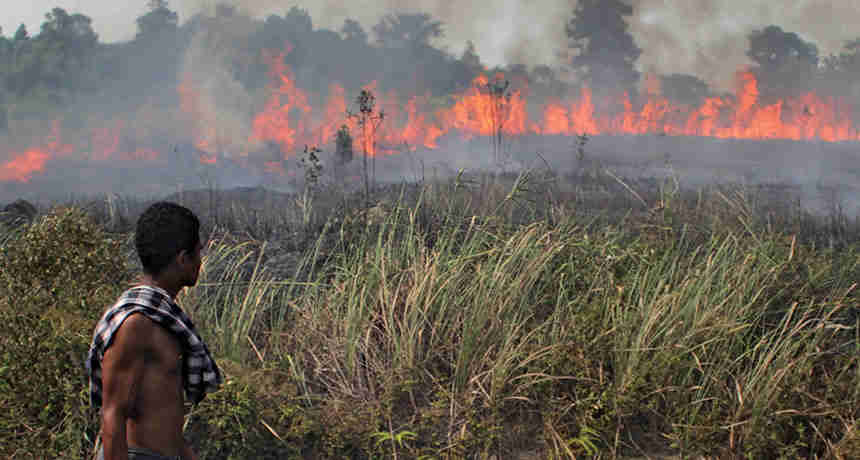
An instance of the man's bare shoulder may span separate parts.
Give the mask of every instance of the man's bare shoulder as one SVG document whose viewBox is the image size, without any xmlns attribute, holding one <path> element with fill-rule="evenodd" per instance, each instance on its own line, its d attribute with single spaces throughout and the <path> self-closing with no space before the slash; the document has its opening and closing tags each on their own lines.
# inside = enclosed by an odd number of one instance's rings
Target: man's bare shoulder
<svg viewBox="0 0 860 460">
<path fill-rule="evenodd" d="M 166 347 L 172 348 L 178 345 L 170 332 L 162 326 L 143 314 L 139 313 L 133 313 L 126 318 L 115 334 L 113 343 L 105 353 L 106 358 L 112 350 L 137 353 L 145 351 L 157 352 Z"/>
<path fill-rule="evenodd" d="M 117 331 L 114 341 L 114 346 L 121 342 L 128 344 L 149 343 L 152 337 L 161 327 L 143 314 L 137 313 L 131 313 L 124 321 Z"/>
</svg>

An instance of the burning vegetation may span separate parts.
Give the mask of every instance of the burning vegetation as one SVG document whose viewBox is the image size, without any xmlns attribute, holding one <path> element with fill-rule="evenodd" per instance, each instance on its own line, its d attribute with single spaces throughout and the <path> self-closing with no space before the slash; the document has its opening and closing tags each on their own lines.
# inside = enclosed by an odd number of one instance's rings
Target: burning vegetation
<svg viewBox="0 0 860 460">
<path fill-rule="evenodd" d="M 566 28 L 575 55 L 567 65 L 578 77 L 562 81 L 561 71 L 548 66 L 485 68 L 471 46 L 458 59 L 430 44 L 443 33 L 442 24 L 423 14 L 387 15 L 374 29 L 375 43 L 356 21 L 347 20 L 339 32 L 314 28 L 310 16 L 298 7 L 260 22 L 221 5 L 214 16 L 197 16 L 182 25 L 164 0 L 154 0 L 147 14 L 138 19 L 139 35 L 130 43 L 98 44 L 87 17 L 57 9 L 48 14 L 40 34 L 31 37 L 23 27 L 11 38 L 1 38 L 6 93 L 3 120 L 7 141 L 0 157 L 0 183 L 26 183 L 43 174 L 52 162 L 67 159 L 87 169 L 109 161 L 175 165 L 177 156 L 185 157 L 183 164 L 217 165 L 220 161 L 273 175 L 287 174 L 284 162 L 309 145 L 333 152 L 338 134 L 345 125 L 354 143 L 353 150 L 370 156 L 391 155 L 421 149 L 431 159 L 434 151 L 462 140 L 489 138 L 495 145 L 505 138 L 646 135 L 688 136 L 725 139 L 860 142 L 855 96 L 849 91 L 834 91 L 858 70 L 857 43 L 849 43 L 841 54 L 819 60 L 816 46 L 774 25 L 750 34 L 748 54 L 753 64 L 737 72 L 734 92 L 718 94 L 694 76 L 646 74 L 643 79 L 633 67 L 640 53 L 623 22 L 633 9 L 622 2 L 580 2 Z M 350 113 L 361 90 L 371 91 L 384 120 L 367 140 Z M 83 79 L 90 77 L 102 85 L 97 91 Z M 57 81 L 49 71 L 64 72 L 65 78 Z"/>
</svg>

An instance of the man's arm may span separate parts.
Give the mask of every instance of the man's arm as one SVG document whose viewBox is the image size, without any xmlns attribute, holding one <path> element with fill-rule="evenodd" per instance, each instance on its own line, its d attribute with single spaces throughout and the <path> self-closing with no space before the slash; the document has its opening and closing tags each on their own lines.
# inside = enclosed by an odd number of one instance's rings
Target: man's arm
<svg viewBox="0 0 860 460">
<path fill-rule="evenodd" d="M 105 353 L 102 365 L 103 398 L 102 421 L 102 441 L 105 460 L 128 460 L 128 449 L 126 433 L 126 422 L 132 415 L 144 373 L 147 347 L 151 337 L 153 325 L 149 319 L 140 314 L 133 314 L 126 319 L 116 333 L 112 344 Z"/>
</svg>

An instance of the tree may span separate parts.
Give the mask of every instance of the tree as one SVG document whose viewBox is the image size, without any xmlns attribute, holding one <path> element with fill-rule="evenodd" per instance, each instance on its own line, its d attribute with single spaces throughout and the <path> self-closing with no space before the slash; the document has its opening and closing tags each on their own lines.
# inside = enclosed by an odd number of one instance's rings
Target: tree
<svg viewBox="0 0 860 460">
<path fill-rule="evenodd" d="M 485 71 L 485 69 L 476 51 L 474 43 L 471 40 L 467 42 L 466 47 L 460 58 L 452 63 L 450 72 L 450 77 L 455 90 L 461 90 L 470 86 L 475 77 Z"/>
<path fill-rule="evenodd" d="M 3 36 L 2 27 L 0 27 L 0 75 L 5 74 L 8 69 L 8 57 L 10 53 L 12 46 L 12 41 Z"/>
<path fill-rule="evenodd" d="M 357 113 L 347 112 L 348 117 L 355 120 L 361 133 L 361 139 L 363 155 L 363 167 L 365 191 L 365 204 L 369 208 L 370 180 L 368 170 L 368 156 L 373 154 L 373 159 L 374 187 L 375 185 L 375 174 L 376 140 L 377 132 L 385 117 L 385 112 L 376 110 L 376 98 L 371 90 L 362 89 L 356 100 L 359 109 Z"/>
<path fill-rule="evenodd" d="M 779 26 L 771 25 L 763 29 L 751 32 L 748 36 L 749 48 L 746 54 L 751 59 L 760 67 L 766 71 L 772 72 L 778 70 L 791 61 L 801 61 L 816 66 L 818 62 L 818 50 L 815 45 L 802 39 L 795 33 L 783 31 Z"/>
<path fill-rule="evenodd" d="M 572 58 L 571 64 L 573 68 L 580 73 L 584 81 L 594 89 L 621 90 L 628 90 L 632 91 L 639 79 L 639 73 L 634 69 L 634 65 L 641 53 L 628 29 L 628 24 L 624 19 L 633 15 L 633 7 L 623 0 L 579 0 L 572 18 L 565 27 L 571 49 L 578 53 Z"/>
<path fill-rule="evenodd" d="M 360 23 L 352 19 L 346 18 L 341 28 L 341 34 L 345 40 L 361 44 L 366 44 L 368 41 L 368 35 L 363 28 Z"/>
<path fill-rule="evenodd" d="M 92 74 L 95 70 L 93 64 L 98 38 L 92 28 L 90 18 L 80 14 L 71 15 L 61 8 L 54 8 L 51 12 L 47 13 L 39 35 L 31 39 L 25 27 L 21 25 L 16 33 L 9 74 L 6 79 L 6 87 L 18 97 L 38 87 L 44 88 L 43 97 L 58 102 L 62 100 L 62 91 L 73 90 L 96 84 Z"/>
<path fill-rule="evenodd" d="M 771 25 L 763 29 L 755 30 L 748 35 L 749 47 L 746 54 L 757 66 L 754 71 L 759 80 L 759 87 L 763 97 L 766 101 L 782 97 L 789 96 L 808 91 L 817 70 L 819 59 L 817 46 L 812 43 L 805 41 L 795 33 L 787 32 L 775 25 Z"/>
<path fill-rule="evenodd" d="M 477 53 L 474 43 L 470 40 L 469 40 L 465 49 L 460 59 L 468 68 L 475 71 L 479 71 L 483 70 L 484 66 L 481 62 L 480 57 Z"/>
<path fill-rule="evenodd" d="M 282 47 L 286 45 L 290 47 L 290 51 L 285 58 L 285 63 L 298 72 L 300 68 L 305 66 L 308 60 L 312 58 L 310 50 L 312 43 L 313 22 L 311 17 L 307 10 L 294 6 L 292 6 L 284 18 L 283 24 L 283 30 L 286 40 L 279 45 Z"/>
<path fill-rule="evenodd" d="M 489 111 L 492 133 L 491 145 L 493 150 L 494 160 L 501 165 L 502 159 L 503 135 L 505 124 L 509 117 L 511 109 L 511 103 L 510 81 L 497 77 L 480 86 L 479 90 L 486 93 L 490 96 L 490 104 Z"/>
<path fill-rule="evenodd" d="M 817 87 L 834 96 L 841 98 L 849 98 L 855 102 L 860 101 L 860 82 L 858 78 L 860 74 L 860 38 L 847 42 L 839 53 L 828 56 L 823 59 L 823 65 L 819 75 L 819 83 Z"/>
<path fill-rule="evenodd" d="M 4 92 L 2 88 L 0 88 L 0 131 L 4 131 L 8 130 L 8 111 L 6 105 L 5 96 Z"/>
<path fill-rule="evenodd" d="M 824 65 L 826 69 L 842 71 L 856 72 L 860 73 L 860 38 L 847 42 L 839 54 L 831 55 L 824 59 Z"/>
<path fill-rule="evenodd" d="M 56 88 L 76 88 L 88 80 L 82 76 L 87 71 L 97 45 L 98 38 L 92 27 L 90 18 L 81 14 L 70 15 L 63 8 L 55 8 L 47 14 L 39 35 L 36 39 L 36 52 L 39 60 L 43 80 Z"/>
<path fill-rule="evenodd" d="M 345 124 L 343 124 L 337 133 L 336 139 L 335 160 L 335 173 L 338 178 L 342 178 L 343 169 L 345 165 L 352 161 L 353 157 L 353 139 L 349 127 Z"/>
<path fill-rule="evenodd" d="M 430 47 L 430 41 L 443 36 L 442 23 L 431 19 L 430 15 L 425 13 L 411 14 L 400 13 L 402 14 L 390 14 L 385 16 L 372 28 L 381 46 L 388 48 L 410 48 L 414 50 Z"/>
<path fill-rule="evenodd" d="M 13 93 L 19 92 L 22 89 L 31 87 L 35 82 L 32 74 L 28 76 L 26 72 L 22 71 L 20 63 L 20 57 L 29 53 L 32 47 L 29 35 L 25 25 L 21 24 L 18 28 L 12 40 L 5 60 L 4 83 L 5 89 Z"/>
<path fill-rule="evenodd" d="M 98 38 L 92 27 L 90 18 L 81 14 L 70 15 L 63 8 L 54 8 L 51 12 L 47 13 L 45 22 L 41 26 L 41 30 L 38 40 L 48 42 L 58 47 L 66 55 L 63 57 L 83 57 L 95 48 Z"/>
<path fill-rule="evenodd" d="M 290 29 L 291 33 L 298 37 L 304 37 L 310 34 L 313 30 L 313 24 L 312 19 L 307 10 L 294 6 L 288 11 L 285 17 L 285 26 Z"/>
<path fill-rule="evenodd" d="M 570 88 L 568 84 L 560 79 L 559 74 L 561 69 L 554 68 L 544 64 L 536 66 L 532 70 L 529 81 L 529 93 L 535 95 L 539 100 L 554 99 L 563 99 L 567 93 L 569 95 Z"/>
<path fill-rule="evenodd" d="M 362 84 L 379 78 L 380 70 L 382 66 L 383 54 L 380 49 L 371 45 L 368 34 L 359 22 L 346 18 L 340 30 L 340 34 L 343 38 L 338 55 L 327 57 L 337 63 L 340 76 L 344 79 L 341 83 L 346 85 L 349 90 L 358 90 Z"/>
<path fill-rule="evenodd" d="M 660 84 L 662 95 L 673 101 L 693 106 L 697 106 L 701 104 L 704 99 L 709 96 L 710 92 L 709 88 L 706 82 L 695 76 L 684 74 L 672 74 L 670 75 L 661 77 Z"/>
<path fill-rule="evenodd" d="M 178 30 L 178 14 L 168 8 L 168 4 L 167 0 L 149 0 L 148 5 L 148 12 L 136 20 L 138 30 L 136 40 L 142 40 L 153 39 L 167 35 L 174 35 Z"/>
<path fill-rule="evenodd" d="M 174 86 L 181 67 L 185 48 L 188 42 L 184 40 L 179 25 L 179 15 L 170 9 L 167 0 L 147 0 L 147 12 L 136 19 L 137 32 L 133 41 L 127 44 L 119 44 L 131 58 L 125 58 L 119 53 L 113 53 L 108 62 L 99 68 L 110 71 L 116 75 L 116 80 L 134 81 L 142 91 L 134 93 L 132 98 L 146 94 L 152 94 L 147 90 Z"/>
<path fill-rule="evenodd" d="M 22 22 L 18 28 L 14 36 L 14 41 L 24 41 L 29 39 L 29 35 L 25 25 Z"/>
<path fill-rule="evenodd" d="M 442 23 L 432 19 L 430 15 L 425 13 L 413 14 L 400 13 L 386 15 L 372 28 L 383 51 L 381 72 L 388 76 L 388 80 L 396 85 L 394 89 L 413 93 L 425 90 L 448 92 L 452 89 L 453 76 L 450 70 L 449 56 L 432 46 L 430 41 L 443 36 Z"/>
</svg>

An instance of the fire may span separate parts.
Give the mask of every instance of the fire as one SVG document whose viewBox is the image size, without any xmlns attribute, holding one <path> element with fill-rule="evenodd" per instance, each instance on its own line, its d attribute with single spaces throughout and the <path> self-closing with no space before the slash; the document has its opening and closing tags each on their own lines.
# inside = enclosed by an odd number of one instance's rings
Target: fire
<svg viewBox="0 0 860 460">
<path fill-rule="evenodd" d="M 720 113 L 721 108 L 726 105 L 721 99 L 713 97 L 714 98 L 706 98 L 702 106 L 691 113 L 685 127 L 685 134 L 693 136 L 704 136 L 709 137 L 716 136 Z"/>
<path fill-rule="evenodd" d="M 375 81 L 363 86 L 376 96 L 375 115 L 385 115 L 365 128 L 359 125 L 353 100 L 341 84 L 331 84 L 326 97 L 309 94 L 299 87 L 285 60 L 288 50 L 276 52 L 268 51 L 263 54 L 270 80 L 264 105 L 250 118 L 248 131 L 238 135 L 217 129 L 218 112 L 213 98 L 208 98 L 187 74 L 177 87 L 178 105 L 201 164 L 218 164 L 228 146 L 241 155 L 232 159 L 242 165 L 259 165 L 268 173 L 286 175 L 284 161 L 307 145 L 332 146 L 341 127 L 346 125 L 352 134 L 355 152 L 384 156 L 421 147 L 437 150 L 441 138 L 456 135 L 465 140 L 496 135 L 511 137 L 534 134 L 559 136 L 592 135 L 662 135 L 764 140 L 773 139 L 839 141 L 860 141 L 860 132 L 854 122 L 854 108 L 840 100 L 811 93 L 764 103 L 755 74 L 746 70 L 738 73 L 736 90 L 733 95 L 708 97 L 695 107 L 676 103 L 663 96 L 658 77 L 646 76 L 644 94 L 636 100 L 624 92 L 611 101 L 598 101 L 601 107 L 616 106 L 612 114 L 598 112 L 592 91 L 585 86 L 573 97 L 528 104 L 528 89 L 523 81 L 511 88 L 503 74 L 477 76 L 470 86 L 450 96 L 448 105 L 439 109 L 439 99 L 432 104 L 430 94 L 401 96 L 392 91 L 381 91 Z M 60 121 L 53 122 L 49 133 L 32 147 L 7 155 L 8 160 L 0 165 L 0 182 L 27 182 L 51 161 L 78 153 L 88 161 L 157 161 L 161 152 L 133 143 L 140 135 L 129 134 L 133 124 L 113 119 L 91 130 L 89 141 L 78 147 L 62 142 Z M 270 152 L 255 162 L 249 157 L 276 148 L 276 158 Z M 310 100 L 324 101 L 316 110 Z"/>
<path fill-rule="evenodd" d="M 93 130 L 91 143 L 92 147 L 91 156 L 91 160 L 108 160 L 119 151 L 120 145 L 120 133 L 125 124 L 121 120 L 114 122 L 113 126 L 100 127 Z"/>
<path fill-rule="evenodd" d="M 490 136 L 500 132 L 509 135 L 521 135 L 526 133 L 526 123 L 528 119 L 525 100 L 520 90 L 515 90 L 509 93 L 495 92 L 490 88 L 504 80 L 503 75 L 497 75 L 492 83 L 485 75 L 480 75 L 472 81 L 472 86 L 463 93 L 454 96 L 455 102 L 453 107 L 440 113 L 440 117 L 443 124 L 442 130 L 446 132 L 454 130 L 461 132 L 466 139 L 478 136 Z"/>
<path fill-rule="evenodd" d="M 328 102 L 324 112 L 324 118 L 319 131 L 318 144 L 322 145 L 327 143 L 334 139 L 339 129 L 345 122 L 344 118 L 347 110 L 346 97 L 346 92 L 344 88 L 338 84 L 332 84 L 329 91 Z"/>
<path fill-rule="evenodd" d="M 216 162 L 220 144 L 215 127 L 215 109 L 205 102 L 200 92 L 196 87 L 190 75 L 185 74 L 177 89 L 181 113 L 186 115 L 187 121 L 192 127 L 193 142 L 196 148 L 205 153 L 200 159 L 201 163 L 212 164 Z"/>
<path fill-rule="evenodd" d="M 50 132 L 45 137 L 43 141 L 21 153 L 11 153 L 12 159 L 0 164 L 0 182 L 29 182 L 35 175 L 44 171 L 46 164 L 53 160 L 73 157 L 77 154 L 84 159 L 95 162 L 118 160 L 139 162 L 144 161 L 152 162 L 160 159 L 160 153 L 154 149 L 143 147 L 131 149 L 124 149 L 124 140 L 130 138 L 127 134 L 128 124 L 125 120 L 116 120 L 102 124 L 92 130 L 88 142 L 79 147 L 65 142 L 62 136 L 62 124 L 60 120 L 54 120 L 51 124 Z"/>
<path fill-rule="evenodd" d="M 92 161 L 106 161 L 115 160 L 138 161 L 154 161 L 158 160 L 160 156 L 159 152 L 148 148 L 125 149 L 124 141 L 130 137 L 126 132 L 128 128 L 128 123 L 124 120 L 115 120 L 111 123 L 106 123 L 106 125 L 93 129 L 91 136 L 89 158 Z"/>
<path fill-rule="evenodd" d="M 399 152 L 404 148 L 413 149 L 420 145 L 430 149 L 438 148 L 438 139 L 450 133 L 458 133 L 465 140 L 500 133 L 506 136 L 519 136 L 531 133 L 550 135 L 616 135 L 621 134 L 638 135 L 657 134 L 746 139 L 777 139 L 837 141 L 860 140 L 860 134 L 853 124 L 850 107 L 811 93 L 795 100 L 783 100 L 768 105 L 762 104 L 755 74 L 746 71 L 738 73 L 738 89 L 732 97 L 707 97 L 698 108 L 676 104 L 662 96 L 659 80 L 653 76 L 646 77 L 646 96 L 637 109 L 626 92 L 616 102 L 623 109 L 613 116 L 596 113 L 591 89 L 583 87 L 578 98 L 566 101 L 556 100 L 546 103 L 541 110 L 542 120 L 531 121 L 523 88 L 493 92 L 505 79 L 500 73 L 492 78 L 479 75 L 466 90 L 451 96 L 451 106 L 433 112 L 427 108 L 428 96 L 413 96 L 403 99 L 393 92 L 380 93 L 375 81 L 364 86 L 378 96 L 377 107 L 385 113 L 385 118 L 371 139 L 362 139 L 356 120 L 345 115 L 348 105 L 344 88 L 339 85 L 332 85 L 322 114 L 318 122 L 308 101 L 310 97 L 297 87 L 283 59 L 286 53 L 266 53 L 272 81 L 272 95 L 261 112 L 255 117 L 253 140 L 277 143 L 285 159 L 304 144 L 324 145 L 332 143 L 340 126 L 346 125 L 353 131 L 356 151 L 367 151 L 370 155 Z"/>
<path fill-rule="evenodd" d="M 272 96 L 261 113 L 256 116 L 253 121 L 253 133 L 250 140 L 253 142 L 266 141 L 277 143 L 285 158 L 295 149 L 298 135 L 305 133 L 305 117 L 312 112 L 307 96 L 301 89 L 297 88 L 294 81 L 284 61 L 287 52 L 275 53 L 267 51 L 264 55 L 269 68 L 269 75 L 273 82 Z M 292 117 L 297 115 L 296 120 L 291 122 Z"/>
<path fill-rule="evenodd" d="M 278 146 L 283 159 L 289 158 L 304 145 L 326 145 L 333 142 L 341 126 L 347 125 L 353 135 L 354 149 L 359 152 L 367 152 L 371 157 L 380 153 L 395 153 L 405 146 L 413 150 L 419 145 L 435 149 L 437 139 L 444 134 L 443 130 L 428 121 L 428 116 L 424 110 L 427 97 L 413 96 L 405 103 L 405 110 L 401 110 L 401 98 L 394 92 L 381 93 L 375 80 L 362 87 L 377 96 L 374 117 L 384 113 L 384 118 L 369 123 L 365 130 L 359 124 L 357 114 L 349 116 L 346 90 L 338 84 L 331 85 L 326 103 L 320 115 L 316 115 L 312 106 L 308 103 L 310 96 L 298 87 L 287 66 L 283 64 L 284 53 L 278 54 L 267 52 L 264 57 L 269 66 L 270 86 L 271 94 L 261 112 L 254 117 L 252 133 L 249 139 L 250 144 L 271 143 Z M 270 172 L 276 172 L 281 170 L 269 164 L 265 169 Z"/>
<path fill-rule="evenodd" d="M 12 153 L 12 159 L 4 163 L 0 163 L 0 182 L 29 182 L 35 174 L 42 172 L 47 162 L 54 158 L 60 158 L 69 156 L 75 151 L 75 147 L 62 142 L 61 122 L 56 120 L 51 123 L 51 129 L 42 146 L 28 149 L 22 153 Z"/>
<path fill-rule="evenodd" d="M 50 155 L 44 151 L 33 149 L 20 154 L 15 155 L 13 159 L 0 165 L 0 181 L 5 182 L 29 182 L 34 174 L 43 170 L 46 162 L 50 159 Z"/>
<path fill-rule="evenodd" d="M 761 103 L 757 78 L 750 72 L 740 72 L 738 78 L 738 89 L 733 97 L 707 97 L 698 108 L 690 108 L 675 104 L 659 94 L 659 88 L 650 87 L 645 100 L 640 109 L 635 109 L 627 93 L 621 99 L 622 112 L 613 117 L 595 115 L 590 89 L 583 87 L 579 100 L 566 105 L 557 101 L 551 102 L 543 109 L 543 134 L 575 135 L 581 133 L 594 134 L 661 134 L 759 140 L 779 139 L 800 140 L 822 140 L 831 142 L 860 140 L 860 131 L 854 126 L 851 108 L 839 101 L 809 93 L 795 99 L 783 99 L 770 104 Z"/>
</svg>

